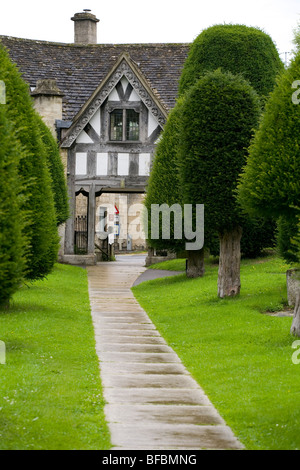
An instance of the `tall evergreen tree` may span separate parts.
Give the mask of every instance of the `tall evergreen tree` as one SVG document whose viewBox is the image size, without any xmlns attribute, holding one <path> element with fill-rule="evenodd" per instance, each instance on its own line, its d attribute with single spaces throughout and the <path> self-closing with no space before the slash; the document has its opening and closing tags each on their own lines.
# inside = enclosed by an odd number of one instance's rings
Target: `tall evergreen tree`
<svg viewBox="0 0 300 470">
<path fill-rule="evenodd" d="M 182 97 L 196 81 L 208 71 L 214 71 L 219 68 L 224 72 L 229 72 L 236 75 L 242 75 L 253 87 L 260 97 L 263 106 L 267 97 L 274 87 L 276 82 L 276 78 L 284 69 L 284 65 L 270 36 L 259 29 L 238 24 L 222 24 L 212 26 L 202 31 L 192 44 L 180 78 L 179 87 L 179 93 Z M 249 217 L 244 217 L 239 220 L 244 233 L 242 243 L 245 253 L 252 256 L 258 256 L 263 248 L 273 244 L 274 235 L 276 224 L 272 219 L 256 218 L 250 221 Z M 208 233 L 209 222 L 205 215 L 205 246 L 216 253 L 216 248 L 213 233 Z M 259 235 L 256 233 L 259 226 Z"/>
<path fill-rule="evenodd" d="M 5 112 L 5 105 L 0 105 L 0 186 L 1 190 L 0 207 L 0 307 L 7 305 L 12 295 L 18 288 L 21 282 L 25 265 L 24 261 L 25 241 L 22 235 L 22 227 L 24 227 L 25 217 L 21 210 L 21 196 L 22 188 L 20 179 L 18 173 L 18 163 L 21 156 L 21 149 L 14 135 L 12 127 L 7 119 Z"/>
<path fill-rule="evenodd" d="M 50 129 L 48 127 L 38 115 L 37 118 L 37 122 L 46 152 L 47 161 L 50 173 L 52 183 L 51 185 L 54 199 L 56 214 L 57 226 L 63 223 L 68 219 L 69 215 L 68 197 L 66 181 L 64 174 L 64 169 L 60 154 L 58 145 L 51 133 Z"/>
<path fill-rule="evenodd" d="M 181 117 L 181 104 L 179 101 L 170 113 L 156 149 L 154 162 L 149 179 L 146 191 L 145 205 L 147 210 L 148 224 L 148 244 L 159 250 L 167 250 L 175 252 L 184 250 L 184 243 L 182 239 L 174 240 L 174 219 L 169 220 L 171 224 L 170 231 L 170 239 L 163 239 L 162 234 L 161 217 L 160 220 L 160 227 L 158 228 L 159 238 L 154 238 L 152 230 L 157 228 L 152 226 L 152 212 L 151 208 L 153 204 L 174 206 L 173 204 L 181 204 L 181 194 L 178 176 L 177 151 L 179 143 L 179 129 Z"/>
<path fill-rule="evenodd" d="M 59 242 L 53 196 L 51 186 L 51 178 L 47 163 L 45 148 L 42 141 L 37 123 L 37 117 L 29 92 L 28 86 L 24 81 L 16 67 L 10 60 L 6 51 L 0 44 L 0 79 L 6 83 L 6 106 L 8 118 L 12 122 L 14 131 L 23 150 L 18 169 L 19 173 L 26 187 L 27 195 L 22 209 L 29 214 L 29 221 L 24 234 L 28 241 L 26 277 L 30 279 L 44 278 L 51 270 L 57 258 Z"/>
<path fill-rule="evenodd" d="M 239 175 L 246 159 L 246 150 L 249 145 L 253 130 L 257 125 L 261 108 L 258 96 L 250 84 L 240 77 L 219 70 L 208 73 L 198 80 L 185 96 L 182 117 L 180 152 L 180 172 L 184 197 L 183 202 L 189 204 L 205 204 L 205 231 L 211 232 L 215 230 L 219 233 L 220 243 L 220 251 L 218 293 L 219 297 L 234 296 L 240 292 L 240 241 L 242 232 L 240 211 L 234 195 Z"/>
<path fill-rule="evenodd" d="M 293 248 L 289 240 L 296 236 L 299 213 L 300 187 L 300 142 L 299 138 L 300 120 L 300 51 L 299 49 L 289 67 L 280 78 L 267 104 L 259 127 L 251 144 L 247 163 L 241 176 L 238 188 L 238 199 L 243 207 L 249 214 L 266 216 L 281 217 L 280 227 L 283 245 L 283 254 L 289 261 L 296 260 L 300 263 L 299 253 L 294 249 L 291 255 L 289 248 Z M 292 327 L 294 333 L 300 336 L 300 300 L 295 311 L 295 320 L 297 328 Z"/>
<path fill-rule="evenodd" d="M 180 78 L 179 92 L 182 96 L 202 75 L 208 71 L 213 71 L 220 68 L 233 74 L 242 74 L 245 79 L 252 85 L 261 98 L 265 98 L 274 88 L 277 75 L 283 71 L 284 66 L 279 56 L 277 49 L 270 36 L 258 28 L 237 24 L 223 24 L 212 26 L 202 31 L 192 44 Z"/>
</svg>

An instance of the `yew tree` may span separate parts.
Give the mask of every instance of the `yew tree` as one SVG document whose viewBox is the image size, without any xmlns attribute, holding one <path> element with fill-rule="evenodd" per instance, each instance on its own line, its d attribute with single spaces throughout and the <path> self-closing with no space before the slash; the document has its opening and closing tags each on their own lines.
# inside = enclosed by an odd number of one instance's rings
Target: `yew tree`
<svg viewBox="0 0 300 470">
<path fill-rule="evenodd" d="M 249 214 L 269 217 L 280 218 L 281 235 L 285 244 L 283 253 L 289 261 L 296 261 L 300 264 L 299 250 L 294 250 L 291 254 L 289 248 L 291 246 L 290 239 L 297 236 L 297 229 L 300 207 L 300 139 L 299 135 L 300 123 L 300 49 L 287 69 L 281 76 L 265 107 L 265 111 L 250 147 L 246 165 L 241 176 L 238 188 L 238 199 L 240 203 Z M 300 305 L 299 300 L 295 308 L 292 332 L 300 337 Z"/>
<path fill-rule="evenodd" d="M 25 215 L 21 210 L 21 199 L 22 187 L 20 178 L 18 174 L 18 164 L 22 151 L 14 134 L 13 129 L 6 116 L 5 109 L 5 104 L 0 105 L 0 186 L 1 190 L 0 207 L 0 307 L 7 306 L 11 297 L 19 287 L 23 277 L 25 244 L 25 240 L 22 234 L 22 228 L 24 227 Z"/>
<path fill-rule="evenodd" d="M 275 45 L 270 36 L 258 28 L 237 24 L 217 24 L 202 31 L 191 45 L 190 50 L 182 71 L 179 84 L 179 95 L 183 96 L 195 82 L 207 72 L 221 68 L 223 72 L 230 72 L 237 75 L 241 74 L 252 86 L 258 94 L 263 104 L 275 85 L 277 75 L 283 71 L 284 67 Z M 244 232 L 242 243 L 245 253 L 249 256 L 258 256 L 262 248 L 272 245 L 275 225 L 273 221 L 260 219 L 252 220 L 244 217 L 240 222 Z M 213 226 L 209 232 L 206 214 L 205 235 L 205 247 L 212 251 L 216 251 L 215 240 L 217 235 L 213 233 Z M 201 264 L 201 252 L 197 253 L 190 252 L 189 257 L 189 264 L 193 260 L 195 265 Z M 259 235 L 255 232 L 259 225 Z"/>
<path fill-rule="evenodd" d="M 194 41 L 193 41 L 180 78 L 179 89 L 179 94 L 182 95 L 205 73 L 220 68 L 233 74 L 242 74 L 245 79 L 252 85 L 261 98 L 266 98 L 275 85 L 277 75 L 283 71 L 284 67 L 272 38 L 259 28 L 238 24 L 216 24 L 202 31 Z"/>
<path fill-rule="evenodd" d="M 155 157 L 146 190 L 146 195 L 144 203 L 147 210 L 146 214 L 148 227 L 148 232 L 147 241 L 150 246 L 159 250 L 168 250 L 172 252 L 177 252 L 184 249 L 183 239 L 174 239 L 174 220 L 170 218 L 170 238 L 165 240 L 162 236 L 161 216 L 159 221 L 160 227 L 153 227 L 152 206 L 155 204 L 161 205 L 166 204 L 171 207 L 174 204 L 181 204 L 181 195 L 178 176 L 177 153 L 179 142 L 179 130 L 181 119 L 181 102 L 178 102 L 174 109 L 170 113 L 156 148 Z M 154 231 L 158 228 L 159 237 L 154 237 Z"/>
<path fill-rule="evenodd" d="M 250 84 L 241 77 L 217 70 L 203 75 L 190 89 L 185 96 L 182 112 L 181 138 L 179 154 L 180 172 L 183 191 L 183 203 L 188 204 L 204 204 L 205 210 L 205 232 L 215 230 L 219 233 L 220 243 L 219 274 L 218 279 L 218 297 L 233 296 L 240 292 L 240 242 L 242 233 L 241 222 L 241 211 L 236 202 L 235 191 L 240 173 L 246 159 L 246 150 L 249 145 L 254 129 L 257 125 L 261 110 L 259 97 Z"/>
<path fill-rule="evenodd" d="M 40 133 L 45 150 L 48 167 L 50 171 L 52 192 L 53 193 L 57 225 L 60 225 L 68 219 L 69 215 L 68 194 L 66 180 L 64 173 L 64 169 L 59 150 L 58 142 L 54 138 L 49 128 L 39 116 L 37 116 L 37 123 Z"/>
<path fill-rule="evenodd" d="M 39 118 L 34 109 L 28 86 L 22 78 L 16 66 L 12 63 L 6 50 L 0 44 L 0 79 L 6 84 L 6 111 L 8 119 L 12 123 L 13 131 L 22 149 L 22 154 L 18 164 L 18 173 L 24 186 L 24 195 L 22 209 L 27 215 L 27 224 L 23 236 L 27 239 L 26 262 L 26 277 L 31 280 L 42 278 L 51 272 L 58 255 L 59 241 L 53 195 L 51 185 L 51 178 L 47 162 L 46 150 L 42 140 L 38 125 Z"/>
</svg>

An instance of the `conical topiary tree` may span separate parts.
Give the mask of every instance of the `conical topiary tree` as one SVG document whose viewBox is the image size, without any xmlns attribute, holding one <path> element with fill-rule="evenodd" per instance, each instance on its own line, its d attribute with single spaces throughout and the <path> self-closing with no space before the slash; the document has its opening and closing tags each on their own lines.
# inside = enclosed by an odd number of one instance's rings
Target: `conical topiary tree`
<svg viewBox="0 0 300 470">
<path fill-rule="evenodd" d="M 240 292 L 240 241 L 242 232 L 240 211 L 234 194 L 240 173 L 246 159 L 246 150 L 249 145 L 254 129 L 257 125 L 261 109 L 258 95 L 250 85 L 242 77 L 218 71 L 208 73 L 198 80 L 194 86 L 186 93 L 182 113 L 181 137 L 179 155 L 181 181 L 183 190 L 183 202 L 190 204 L 205 204 L 205 231 L 218 231 L 220 240 L 220 253 L 218 287 L 218 293 L 219 297 L 234 296 Z"/>
<path fill-rule="evenodd" d="M 69 215 L 68 195 L 66 181 L 64 174 L 64 169 L 60 154 L 58 145 L 48 127 L 38 115 L 37 118 L 37 122 L 46 152 L 47 161 L 50 172 L 51 180 L 52 184 L 51 184 L 55 207 L 57 226 L 63 223 L 68 219 Z"/>
<path fill-rule="evenodd" d="M 0 186 L 1 190 L 0 207 L 0 307 L 7 306 L 12 295 L 18 288 L 21 282 L 25 265 L 24 261 L 25 241 L 22 235 L 22 227 L 24 227 L 25 215 L 21 210 L 21 182 L 18 173 L 18 163 L 21 156 L 21 148 L 16 139 L 12 128 L 6 116 L 5 109 L 5 105 L 0 105 Z"/>
<path fill-rule="evenodd" d="M 187 90 L 191 86 L 205 73 L 220 68 L 233 74 L 242 74 L 245 79 L 249 82 L 261 97 L 266 97 L 274 87 L 277 74 L 283 72 L 284 66 L 280 58 L 277 49 L 270 36 L 258 28 L 237 24 L 222 24 L 212 26 L 202 31 L 192 44 L 180 78 L 179 90 L 179 94 L 183 95 Z"/>
<path fill-rule="evenodd" d="M 289 253 L 290 238 L 292 238 L 291 227 L 296 233 L 299 211 L 300 189 L 300 140 L 299 136 L 300 122 L 300 52 L 299 50 L 288 68 L 280 78 L 266 105 L 264 114 L 249 150 L 249 156 L 238 186 L 238 199 L 240 203 L 249 214 L 283 219 L 280 223 L 283 236 L 287 237 L 283 251 Z M 300 305 L 298 301 L 298 308 L 295 312 L 295 317 L 300 317 Z M 299 328 L 292 331 L 300 337 L 300 321 Z M 300 259 L 294 249 L 293 254 L 300 264 Z"/>
<path fill-rule="evenodd" d="M 175 252 L 184 250 L 184 244 L 182 239 L 174 239 L 174 224 L 171 218 L 170 239 L 162 239 L 161 216 L 160 219 L 159 238 L 154 237 L 153 231 L 158 228 L 151 225 L 152 213 L 152 205 L 156 204 L 161 205 L 166 204 L 171 207 L 174 204 L 181 204 L 181 196 L 178 177 L 177 157 L 178 139 L 179 135 L 178 130 L 180 123 L 180 116 L 181 104 L 177 103 L 175 107 L 170 113 L 156 149 L 153 165 L 146 189 L 146 197 L 144 202 L 147 212 L 148 235 L 147 240 L 150 246 L 159 250 L 167 250 Z"/>
<path fill-rule="evenodd" d="M 258 28 L 237 24 L 223 24 L 212 26 L 202 31 L 192 44 L 180 78 L 179 93 L 182 97 L 196 81 L 208 71 L 214 71 L 220 68 L 224 72 L 241 75 L 251 84 L 260 97 L 262 104 L 266 101 L 268 95 L 274 87 L 277 75 L 284 71 L 284 65 L 270 36 Z M 244 234 L 248 234 L 246 239 L 241 242 L 249 246 L 243 252 L 257 256 L 261 253 L 262 241 L 266 248 L 273 243 L 274 231 L 269 229 L 276 226 L 273 220 L 260 219 L 250 220 L 244 217 L 240 222 Z M 205 246 L 215 252 L 216 248 L 213 233 L 208 233 L 208 224 L 205 226 Z M 261 233 L 257 237 L 256 230 L 258 225 Z M 207 221 L 207 214 L 205 220 Z"/>
<path fill-rule="evenodd" d="M 22 148 L 22 157 L 19 162 L 18 171 L 26 188 L 26 197 L 22 209 L 28 213 L 28 222 L 25 233 L 28 242 L 26 275 L 30 280 L 42 278 L 50 272 L 57 258 L 59 242 L 53 196 L 51 186 L 51 180 L 44 147 L 37 123 L 37 115 L 34 110 L 28 87 L 22 78 L 15 65 L 11 62 L 5 49 L 0 44 L 0 79 L 6 83 L 6 107 L 7 115 L 13 126 L 13 130 Z"/>
</svg>

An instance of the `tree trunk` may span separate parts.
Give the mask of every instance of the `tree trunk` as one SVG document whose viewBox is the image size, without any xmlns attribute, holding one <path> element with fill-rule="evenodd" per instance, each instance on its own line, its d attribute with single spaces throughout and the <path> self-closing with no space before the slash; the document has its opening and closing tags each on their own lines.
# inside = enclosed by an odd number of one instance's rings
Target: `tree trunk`
<svg viewBox="0 0 300 470">
<path fill-rule="evenodd" d="M 300 291 L 298 291 L 296 295 L 296 300 L 294 310 L 293 320 L 290 332 L 292 335 L 300 337 Z"/>
<path fill-rule="evenodd" d="M 200 249 L 202 250 L 193 250 L 187 251 L 187 262 L 186 273 L 188 278 L 203 277 L 205 271 L 204 264 L 204 248 Z"/>
<path fill-rule="evenodd" d="M 220 241 L 220 254 L 219 261 L 218 284 L 218 295 L 220 298 L 237 296 L 239 294 L 241 285 L 240 280 L 240 258 L 241 260 L 240 244 L 242 233 L 242 228 L 238 226 L 231 231 L 226 231 L 219 235 Z"/>
</svg>

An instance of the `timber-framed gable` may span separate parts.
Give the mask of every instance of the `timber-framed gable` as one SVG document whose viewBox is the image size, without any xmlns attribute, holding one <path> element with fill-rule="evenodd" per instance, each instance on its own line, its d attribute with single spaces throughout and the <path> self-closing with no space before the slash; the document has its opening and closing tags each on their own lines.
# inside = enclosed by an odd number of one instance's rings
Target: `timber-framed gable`
<svg viewBox="0 0 300 470">
<path fill-rule="evenodd" d="M 141 223 L 140 210 L 135 207 L 142 206 L 143 196 L 145 192 L 157 141 L 166 121 L 168 113 L 175 106 L 178 89 L 178 80 L 189 50 L 189 44 L 102 44 L 97 42 L 97 18 L 89 12 L 85 11 L 74 15 L 74 43 L 68 44 L 0 36 L 0 42 L 8 51 L 12 61 L 16 63 L 32 95 L 35 107 L 58 140 L 65 169 L 69 192 L 70 216 L 65 225 L 60 227 L 61 243 L 60 260 L 72 264 L 95 264 L 95 245 L 103 234 L 107 235 L 112 229 L 115 235 L 114 246 L 121 251 L 146 248 L 145 234 L 140 234 Z M 134 245 L 133 232 L 137 237 Z"/>
</svg>

